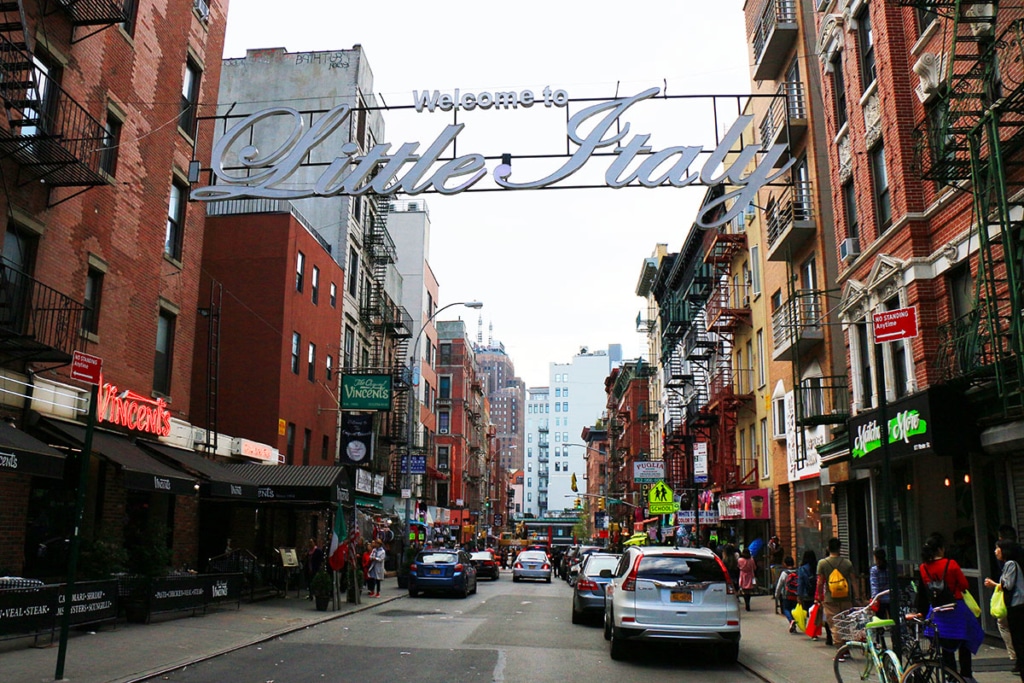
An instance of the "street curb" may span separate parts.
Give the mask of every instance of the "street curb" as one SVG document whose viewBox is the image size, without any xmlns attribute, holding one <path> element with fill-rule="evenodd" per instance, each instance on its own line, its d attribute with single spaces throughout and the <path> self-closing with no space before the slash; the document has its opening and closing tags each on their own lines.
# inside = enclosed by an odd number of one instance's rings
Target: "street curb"
<svg viewBox="0 0 1024 683">
<path fill-rule="evenodd" d="M 370 603 L 366 603 L 352 609 L 335 614 L 330 614 L 323 618 L 300 625 L 289 627 L 266 635 L 262 635 L 246 642 L 236 644 L 195 658 L 186 663 L 179 663 L 172 666 L 167 666 L 140 674 L 135 674 L 130 677 L 116 680 L 110 683 L 140 683 L 203 662 L 255 645 L 273 640 L 277 638 L 370 609 L 406 597 L 403 595 L 396 595 Z"/>
</svg>

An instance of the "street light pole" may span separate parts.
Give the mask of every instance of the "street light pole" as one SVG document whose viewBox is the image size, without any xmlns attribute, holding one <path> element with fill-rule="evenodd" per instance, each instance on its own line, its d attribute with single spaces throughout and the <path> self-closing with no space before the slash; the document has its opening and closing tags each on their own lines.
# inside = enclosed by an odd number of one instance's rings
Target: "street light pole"
<svg viewBox="0 0 1024 683">
<path fill-rule="evenodd" d="M 477 301 L 451 303 L 438 309 L 422 324 L 416 335 L 412 354 L 409 365 L 409 378 L 411 385 L 411 396 L 409 401 L 406 457 L 403 466 L 403 477 L 402 481 L 403 493 L 408 492 L 408 496 L 405 500 L 405 510 L 406 544 L 412 531 L 411 524 L 411 502 L 412 498 L 411 483 L 411 459 L 416 429 L 416 415 L 418 395 L 417 390 L 419 382 L 419 348 L 423 333 L 434 319 L 443 311 L 454 306 L 463 306 L 474 309 L 481 309 L 484 303 Z"/>
</svg>

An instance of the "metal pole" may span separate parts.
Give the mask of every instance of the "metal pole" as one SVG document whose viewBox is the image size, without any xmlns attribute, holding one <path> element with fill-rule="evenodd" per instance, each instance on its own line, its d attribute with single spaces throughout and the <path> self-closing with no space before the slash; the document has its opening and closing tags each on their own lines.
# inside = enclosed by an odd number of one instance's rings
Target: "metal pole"
<svg viewBox="0 0 1024 683">
<path fill-rule="evenodd" d="M 890 609 L 891 618 L 899 625 L 901 621 L 900 608 L 900 598 L 898 580 L 898 567 L 895 549 L 896 548 L 891 461 L 889 442 L 889 433 L 883 350 L 882 343 L 875 342 L 876 389 L 879 399 L 879 420 L 881 424 L 881 448 L 883 461 L 882 476 L 883 495 L 885 500 L 886 539 L 886 551 L 888 566 Z M 902 652 L 901 629 L 898 627 L 893 630 L 893 650 L 898 653 Z"/>
<path fill-rule="evenodd" d="M 79 482 L 74 513 L 74 525 L 71 542 L 67 581 L 65 587 L 61 618 L 58 655 L 55 672 L 55 680 L 63 680 L 64 673 L 74 587 L 81 541 L 81 528 L 84 510 L 89 471 L 89 464 L 98 400 L 98 384 L 93 384 L 91 388 L 89 409 L 83 446 L 80 456 Z"/>
</svg>

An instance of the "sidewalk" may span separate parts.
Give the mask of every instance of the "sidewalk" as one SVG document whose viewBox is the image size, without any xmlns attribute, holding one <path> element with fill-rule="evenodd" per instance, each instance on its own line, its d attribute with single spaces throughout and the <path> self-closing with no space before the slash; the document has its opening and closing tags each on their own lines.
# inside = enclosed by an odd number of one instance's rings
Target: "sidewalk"
<svg viewBox="0 0 1024 683">
<path fill-rule="evenodd" d="M 271 599 L 263 602 L 244 603 L 239 610 L 225 609 L 195 617 L 165 616 L 148 625 L 124 624 L 94 632 L 72 632 L 68 642 L 65 679 L 74 683 L 132 683 L 350 614 L 404 597 L 408 592 L 398 589 L 392 577 L 382 587 L 382 598 L 363 598 L 360 605 L 341 603 L 339 611 L 317 612 L 310 601 L 295 597 Z M 761 679 L 773 683 L 801 683 L 832 680 L 832 660 L 834 649 L 800 634 L 788 634 L 784 618 L 775 614 L 772 601 L 766 596 L 754 597 L 751 612 L 741 612 L 742 626 L 740 664 Z M 54 680 L 58 646 L 32 648 L 23 641 L 0 642 L 0 680 L 16 683 L 47 683 Z M 981 683 L 1011 683 L 1014 679 L 1001 642 L 989 641 L 984 644 L 975 659 L 975 678 Z"/>
<path fill-rule="evenodd" d="M 80 683 L 129 683 L 155 676 L 241 648 L 267 641 L 283 635 L 398 599 L 408 592 L 397 588 L 395 578 L 389 578 L 382 587 L 382 598 L 368 598 L 364 592 L 358 605 L 342 602 L 338 611 L 317 612 L 310 601 L 293 596 L 243 604 L 238 610 L 226 608 L 195 617 L 176 615 L 157 616 L 149 625 L 119 623 L 116 628 L 105 627 L 95 632 L 72 631 L 68 641 L 64 680 Z M 31 639 L 0 642 L 0 680 L 12 683 L 41 683 L 54 681 L 58 650 L 57 641 L 51 646 L 31 648 Z"/>
<path fill-rule="evenodd" d="M 769 596 L 759 596 L 752 599 L 752 612 L 741 611 L 742 636 L 739 663 L 762 679 L 774 683 L 805 683 L 809 681 L 834 681 L 832 670 L 835 648 L 825 645 L 824 634 L 817 643 L 801 633 L 788 634 L 786 620 L 780 615 L 774 614 L 774 604 Z M 1010 673 L 1012 666 L 1000 640 L 987 638 L 973 659 L 974 677 L 980 683 L 1012 683 L 1017 677 Z"/>
</svg>

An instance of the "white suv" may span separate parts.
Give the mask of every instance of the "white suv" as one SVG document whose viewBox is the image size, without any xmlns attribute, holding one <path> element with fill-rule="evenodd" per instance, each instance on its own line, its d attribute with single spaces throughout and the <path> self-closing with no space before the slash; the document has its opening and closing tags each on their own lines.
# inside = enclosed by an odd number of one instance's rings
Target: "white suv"
<svg viewBox="0 0 1024 683">
<path fill-rule="evenodd" d="M 702 548 L 632 547 L 625 551 L 606 590 L 604 620 L 604 637 L 610 641 L 612 659 L 623 659 L 631 641 L 688 640 L 718 645 L 726 662 L 735 662 L 739 654 L 740 631 L 740 615 L 737 598 L 724 564 L 712 551 Z"/>
</svg>

